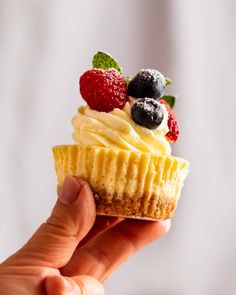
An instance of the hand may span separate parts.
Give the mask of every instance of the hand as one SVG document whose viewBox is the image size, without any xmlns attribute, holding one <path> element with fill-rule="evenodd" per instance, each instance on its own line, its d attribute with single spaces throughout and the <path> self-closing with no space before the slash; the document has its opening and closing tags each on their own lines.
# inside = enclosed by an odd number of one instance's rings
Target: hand
<svg viewBox="0 0 236 295">
<path fill-rule="evenodd" d="M 96 217 L 95 203 L 91 189 L 86 182 L 76 177 L 68 176 L 64 182 L 56 204 L 46 223 L 42 224 L 25 246 L 0 265 L 0 281 L 1 295 L 50 295 L 75 294 L 100 295 L 105 293 L 102 284 L 116 268 L 138 249 L 165 234 L 168 230 L 170 225 L 169 221 L 159 221 L 155 222 L 135 220 L 125 220 L 113 217 Z"/>
</svg>

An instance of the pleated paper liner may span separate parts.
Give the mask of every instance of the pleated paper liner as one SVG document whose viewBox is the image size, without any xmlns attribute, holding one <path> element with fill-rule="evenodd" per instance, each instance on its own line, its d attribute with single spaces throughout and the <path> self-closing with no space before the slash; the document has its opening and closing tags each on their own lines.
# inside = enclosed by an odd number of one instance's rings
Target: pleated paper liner
<svg viewBox="0 0 236 295">
<path fill-rule="evenodd" d="M 59 186 L 61 186 L 66 175 L 73 175 L 81 177 L 88 181 L 94 193 L 97 207 L 97 214 L 115 216 L 146 219 L 167 219 L 172 217 L 180 195 L 184 180 L 187 176 L 189 163 L 185 160 L 180 158 L 169 156 L 166 157 L 156 156 L 150 153 L 137 152 L 125 150 L 108 148 L 96 146 L 78 145 L 62 145 L 53 147 L 53 153 L 55 161 L 55 168 Z"/>
</svg>

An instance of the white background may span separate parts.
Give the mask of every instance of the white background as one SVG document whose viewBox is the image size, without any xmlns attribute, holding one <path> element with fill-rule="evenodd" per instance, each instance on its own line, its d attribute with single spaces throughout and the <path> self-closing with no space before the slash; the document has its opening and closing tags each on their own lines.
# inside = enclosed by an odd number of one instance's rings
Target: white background
<svg viewBox="0 0 236 295">
<path fill-rule="evenodd" d="M 0 0 L 0 261 L 18 249 L 47 217 L 56 199 L 56 185 L 51 148 L 55 144 L 72 143 L 70 119 L 82 102 L 78 92 L 78 77 L 90 67 L 93 54 L 100 49 L 108 52 L 118 59 L 126 74 L 134 75 L 141 68 L 157 68 L 173 80 L 172 92 L 179 94 L 175 109 L 181 125 L 180 139 L 173 147 L 173 153 L 191 161 L 191 172 L 186 182 L 179 205 L 174 218 L 171 231 L 164 239 L 155 242 L 138 253 L 116 272 L 106 284 L 106 293 L 114 295 L 126 294 L 133 295 L 193 295 L 210 294 L 219 295 L 236 293 L 236 236 L 236 143 L 235 139 L 236 85 L 236 0 L 230 0 L 159 0 L 128 1 L 90 0 L 50 0 L 46 1 L 20 0 Z"/>
</svg>

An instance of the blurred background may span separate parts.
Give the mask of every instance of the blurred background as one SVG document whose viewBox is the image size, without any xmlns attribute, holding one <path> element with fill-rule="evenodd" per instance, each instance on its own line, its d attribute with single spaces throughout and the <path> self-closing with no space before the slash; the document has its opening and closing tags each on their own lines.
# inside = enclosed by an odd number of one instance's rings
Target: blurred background
<svg viewBox="0 0 236 295">
<path fill-rule="evenodd" d="M 134 75 L 142 68 L 157 68 L 173 81 L 170 91 L 178 95 L 175 111 L 180 122 L 181 132 L 179 140 L 173 147 L 173 154 L 184 157 L 191 162 L 191 172 L 185 184 L 180 202 L 172 223 L 172 229 L 168 235 L 137 253 L 109 279 L 105 286 L 107 294 L 154 295 L 236 294 L 236 187 L 236 142 L 235 138 L 236 78 L 236 0 L 174 0 L 118 0 L 114 1 L 104 0 L 51 0 L 47 1 L 21 0 L 0 0 L 0 200 L 0 257 L 1 261 L 20 247 L 49 215 L 56 198 L 56 184 L 51 147 L 58 144 L 72 143 L 70 119 L 82 102 L 78 90 L 78 77 L 90 67 L 93 54 L 99 50 L 106 51 L 119 60 L 125 74 Z"/>
</svg>

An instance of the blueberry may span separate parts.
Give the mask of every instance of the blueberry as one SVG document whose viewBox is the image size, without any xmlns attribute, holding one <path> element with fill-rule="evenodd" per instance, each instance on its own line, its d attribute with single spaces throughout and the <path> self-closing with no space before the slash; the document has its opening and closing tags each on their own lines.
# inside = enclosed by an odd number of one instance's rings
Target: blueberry
<svg viewBox="0 0 236 295">
<path fill-rule="evenodd" d="M 149 97 L 154 99 L 158 99 L 162 96 L 163 96 L 165 89 L 165 78 L 161 73 L 156 70 L 151 69 L 147 69 L 145 70 L 141 70 L 130 82 L 128 86 L 128 95 L 137 98 L 142 98 Z"/>
<path fill-rule="evenodd" d="M 137 124 L 145 127 L 149 129 L 154 129 L 158 127 L 161 123 L 163 119 L 164 115 L 164 112 L 162 107 L 160 103 L 155 100 L 151 98 L 141 98 L 136 101 L 131 110 L 131 114 L 133 119 Z"/>
</svg>

